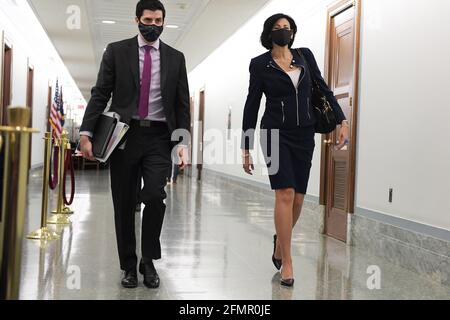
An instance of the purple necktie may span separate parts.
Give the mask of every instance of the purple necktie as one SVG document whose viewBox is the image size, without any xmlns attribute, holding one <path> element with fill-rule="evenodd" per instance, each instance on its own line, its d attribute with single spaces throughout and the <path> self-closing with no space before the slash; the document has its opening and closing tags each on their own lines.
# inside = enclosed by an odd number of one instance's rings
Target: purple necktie
<svg viewBox="0 0 450 320">
<path fill-rule="evenodd" d="M 139 111 L 139 115 L 140 119 L 144 119 L 148 116 L 149 104 L 150 87 L 151 81 L 151 77 L 152 61 L 150 52 L 151 46 L 145 46 L 145 54 L 143 71 L 142 76 L 140 92 Z"/>
</svg>

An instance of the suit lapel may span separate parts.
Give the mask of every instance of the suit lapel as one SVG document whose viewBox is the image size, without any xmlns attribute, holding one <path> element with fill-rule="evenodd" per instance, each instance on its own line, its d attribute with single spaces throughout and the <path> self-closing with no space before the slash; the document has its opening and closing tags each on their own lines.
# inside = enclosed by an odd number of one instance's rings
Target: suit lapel
<svg viewBox="0 0 450 320">
<path fill-rule="evenodd" d="M 167 81 L 168 69 L 168 53 L 167 46 L 161 40 L 160 43 L 160 53 L 161 73 L 161 91 L 164 98 L 164 94 L 165 86 Z"/>
<path fill-rule="evenodd" d="M 137 36 L 130 40 L 129 46 L 128 61 L 130 61 L 130 66 L 133 77 L 135 81 L 136 87 L 139 88 L 140 86 L 139 64 L 139 50 Z"/>
</svg>

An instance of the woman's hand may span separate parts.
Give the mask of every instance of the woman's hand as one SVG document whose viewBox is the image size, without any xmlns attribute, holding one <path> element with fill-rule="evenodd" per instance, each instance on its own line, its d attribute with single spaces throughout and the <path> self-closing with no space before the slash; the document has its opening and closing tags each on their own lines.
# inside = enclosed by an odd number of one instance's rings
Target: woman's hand
<svg viewBox="0 0 450 320">
<path fill-rule="evenodd" d="M 245 150 L 243 153 L 243 168 L 246 173 L 250 175 L 253 175 L 252 172 L 254 169 L 253 161 L 249 150 Z"/>
<path fill-rule="evenodd" d="M 339 129 L 339 133 L 338 144 L 336 147 L 337 150 L 341 150 L 349 141 L 349 129 L 348 125 L 344 125 Z"/>
</svg>

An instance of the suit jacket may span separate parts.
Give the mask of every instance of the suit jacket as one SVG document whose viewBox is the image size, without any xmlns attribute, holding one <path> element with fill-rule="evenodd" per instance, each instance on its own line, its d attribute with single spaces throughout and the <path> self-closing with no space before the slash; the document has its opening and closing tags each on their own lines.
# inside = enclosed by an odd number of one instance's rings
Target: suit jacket
<svg viewBox="0 0 450 320">
<path fill-rule="evenodd" d="M 261 128 L 270 129 L 292 129 L 299 126 L 304 127 L 313 126 L 316 122 L 310 101 L 311 97 L 312 77 L 317 81 L 321 89 L 327 96 L 333 108 L 338 124 L 345 120 L 345 116 L 334 95 L 322 77 L 313 54 L 308 48 L 301 48 L 302 56 L 296 50 L 291 49 L 293 56 L 293 64 L 297 65 L 301 70 L 298 86 L 294 86 L 291 79 L 274 61 L 269 51 L 253 59 L 250 64 L 250 83 L 243 116 L 243 133 L 241 145 L 241 149 L 253 149 L 254 141 L 253 131 L 248 129 L 255 129 L 257 121 L 262 95 L 266 95 L 266 107 L 261 122 Z"/>
<path fill-rule="evenodd" d="M 137 114 L 139 100 L 140 86 L 139 51 L 137 36 L 133 38 L 109 44 L 105 50 L 98 75 L 97 82 L 91 91 L 91 98 L 86 109 L 80 131 L 88 131 L 93 132 L 98 118 L 104 112 L 112 94 L 112 103 L 109 111 L 117 112 L 121 117 L 122 122 L 129 123 L 132 117 Z M 190 101 L 185 58 L 183 54 L 161 41 L 160 45 L 161 67 L 161 91 L 164 111 L 170 133 L 177 129 L 190 130 Z"/>
</svg>

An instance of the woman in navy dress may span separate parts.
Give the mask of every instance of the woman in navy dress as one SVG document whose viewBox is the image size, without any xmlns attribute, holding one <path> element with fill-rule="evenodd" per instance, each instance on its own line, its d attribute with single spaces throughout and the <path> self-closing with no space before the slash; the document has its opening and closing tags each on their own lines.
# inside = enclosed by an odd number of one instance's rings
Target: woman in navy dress
<svg viewBox="0 0 450 320">
<path fill-rule="evenodd" d="M 297 31 L 297 26 L 292 18 L 283 14 L 276 14 L 266 20 L 261 37 L 262 44 L 269 51 L 253 59 L 250 64 L 250 82 L 248 95 L 244 110 L 242 146 L 243 152 L 243 167 L 246 173 L 251 174 L 254 169 L 250 151 L 254 145 L 254 130 L 256 126 L 262 95 L 266 95 L 266 108 L 260 125 L 261 131 L 261 145 L 268 169 L 271 187 L 275 192 L 275 226 L 274 245 L 272 260 L 276 268 L 281 271 L 281 285 L 292 287 L 294 281 L 291 248 L 292 231 L 299 218 L 307 189 L 315 143 L 314 137 L 316 120 L 310 103 L 312 78 L 313 76 L 332 105 L 339 128 L 339 143 L 335 148 L 340 149 L 347 143 L 349 134 L 348 123 L 342 110 L 332 92 L 328 87 L 322 77 L 313 54 L 308 48 L 302 48 L 299 52 L 291 48 Z"/>
</svg>

